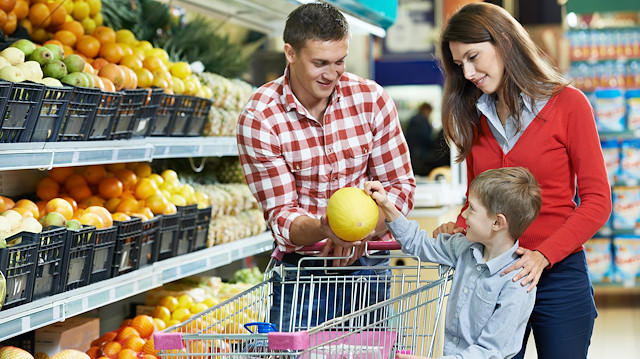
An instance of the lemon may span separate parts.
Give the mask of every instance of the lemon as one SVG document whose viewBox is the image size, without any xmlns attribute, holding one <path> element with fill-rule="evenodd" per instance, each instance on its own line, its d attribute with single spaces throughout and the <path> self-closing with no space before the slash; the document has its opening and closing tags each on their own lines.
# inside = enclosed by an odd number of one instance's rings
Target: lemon
<svg viewBox="0 0 640 359">
<path fill-rule="evenodd" d="M 165 296 L 160 299 L 159 304 L 160 305 L 165 307 L 169 309 L 169 311 L 173 312 L 174 311 L 179 307 L 179 303 L 177 298 L 173 296 Z"/>
<path fill-rule="evenodd" d="M 195 313 L 199 313 L 209 308 L 208 307 L 204 302 L 198 302 L 200 303 L 195 303 L 191 308 L 191 312 L 195 314 Z"/>
<path fill-rule="evenodd" d="M 189 318 L 192 314 L 190 310 L 186 308 L 182 307 L 180 307 L 173 312 L 171 316 L 171 319 L 178 320 L 176 321 L 182 322 Z"/>
<path fill-rule="evenodd" d="M 136 42 L 136 38 L 133 32 L 127 29 L 121 29 L 116 31 L 116 42 L 121 43 L 128 44 L 133 46 Z"/>
<path fill-rule="evenodd" d="M 181 79 L 185 79 L 188 76 L 192 74 L 192 70 L 189 64 L 185 62 L 181 61 L 182 62 L 177 62 L 172 65 L 170 69 L 171 74 Z"/>
<path fill-rule="evenodd" d="M 178 300 L 178 307 L 180 308 L 184 308 L 189 309 L 195 304 L 194 300 L 191 296 L 186 294 L 182 294 L 177 298 Z"/>
</svg>

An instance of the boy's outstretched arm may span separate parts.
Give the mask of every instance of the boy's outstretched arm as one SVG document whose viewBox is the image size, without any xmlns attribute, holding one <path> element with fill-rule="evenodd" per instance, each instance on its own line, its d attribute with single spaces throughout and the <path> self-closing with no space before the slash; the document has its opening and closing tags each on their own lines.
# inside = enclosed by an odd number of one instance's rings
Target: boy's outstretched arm
<svg viewBox="0 0 640 359">
<path fill-rule="evenodd" d="M 387 198 L 386 193 L 382 184 L 378 181 L 368 181 L 364 183 L 364 190 L 366 194 L 371 196 L 376 202 L 381 209 L 385 216 L 387 222 L 391 222 L 400 216 L 401 214 L 392 202 Z"/>
</svg>

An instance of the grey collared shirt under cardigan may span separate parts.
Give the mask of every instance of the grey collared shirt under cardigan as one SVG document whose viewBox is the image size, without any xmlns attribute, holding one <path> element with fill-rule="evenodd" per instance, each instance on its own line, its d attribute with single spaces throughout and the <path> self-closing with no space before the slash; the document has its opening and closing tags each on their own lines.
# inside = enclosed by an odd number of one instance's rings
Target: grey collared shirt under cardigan
<svg viewBox="0 0 640 359">
<path fill-rule="evenodd" d="M 482 257 L 484 246 L 478 243 L 469 242 L 463 234 L 441 234 L 435 239 L 431 238 L 426 231 L 420 229 L 417 221 L 409 221 L 403 215 L 392 222 L 385 223 L 401 246 L 404 253 L 414 255 L 425 261 L 442 264 L 455 268 L 447 305 L 444 334 L 444 354 L 441 358 L 474 358 L 511 358 L 521 350 L 526 324 L 534 306 L 535 298 L 535 289 L 529 292 L 517 282 L 511 280 L 519 271 L 514 271 L 502 277 L 500 273 L 519 258 L 515 251 L 518 247 L 517 240 L 510 250 L 484 264 Z"/>
</svg>

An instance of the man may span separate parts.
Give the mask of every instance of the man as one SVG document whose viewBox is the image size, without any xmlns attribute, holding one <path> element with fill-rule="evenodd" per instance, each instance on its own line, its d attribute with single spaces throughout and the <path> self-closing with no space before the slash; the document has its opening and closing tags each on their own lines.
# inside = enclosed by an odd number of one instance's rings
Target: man
<svg viewBox="0 0 640 359">
<path fill-rule="evenodd" d="M 415 186 L 407 147 L 393 101 L 379 85 L 346 72 L 345 66 L 349 45 L 349 29 L 345 17 L 333 6 L 323 3 L 311 3 L 300 6 L 289 15 L 284 30 L 284 50 L 288 65 L 283 76 L 259 88 L 240 115 L 237 135 L 239 155 L 248 185 L 259 202 L 273 234 L 278 250 L 285 253 L 281 261 L 282 265 L 296 266 L 300 258 L 308 254 L 294 253 L 304 246 L 326 240 L 321 256 L 348 257 L 355 247 L 355 255 L 347 259 L 337 259 L 326 263 L 335 266 L 356 265 L 375 266 L 380 260 L 362 257 L 365 242 L 369 240 L 392 240 L 381 217 L 375 230 L 370 236 L 359 242 L 346 242 L 337 237 L 330 228 L 325 214 L 328 198 L 337 190 L 344 187 L 362 187 L 365 181 L 378 180 L 385 186 L 390 198 L 401 212 L 406 214 L 412 209 Z M 285 325 L 278 330 L 294 330 L 298 327 L 286 324 L 294 313 L 289 309 L 290 302 L 279 305 L 282 295 L 290 301 L 291 288 L 274 287 L 271 322 Z M 327 317 L 297 318 L 299 326 L 311 326 L 349 311 L 340 305 L 335 308 L 319 308 Z M 372 274 L 376 271 L 359 270 L 350 274 L 355 275 Z M 333 289 L 329 289 L 319 295 L 334 296 Z"/>
</svg>

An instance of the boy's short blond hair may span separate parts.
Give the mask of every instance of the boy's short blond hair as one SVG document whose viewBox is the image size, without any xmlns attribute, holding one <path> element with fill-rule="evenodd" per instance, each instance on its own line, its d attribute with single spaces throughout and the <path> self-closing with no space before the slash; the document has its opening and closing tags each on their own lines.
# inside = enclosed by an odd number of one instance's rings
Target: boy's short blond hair
<svg viewBox="0 0 640 359">
<path fill-rule="evenodd" d="M 515 239 L 519 238 L 538 215 L 540 210 L 542 201 L 540 188 L 536 179 L 528 169 L 521 167 L 504 167 L 496 169 L 490 169 L 476 176 L 469 187 L 469 195 L 473 194 L 487 210 L 490 215 L 503 214 L 506 218 L 509 225 L 509 234 Z"/>
</svg>

